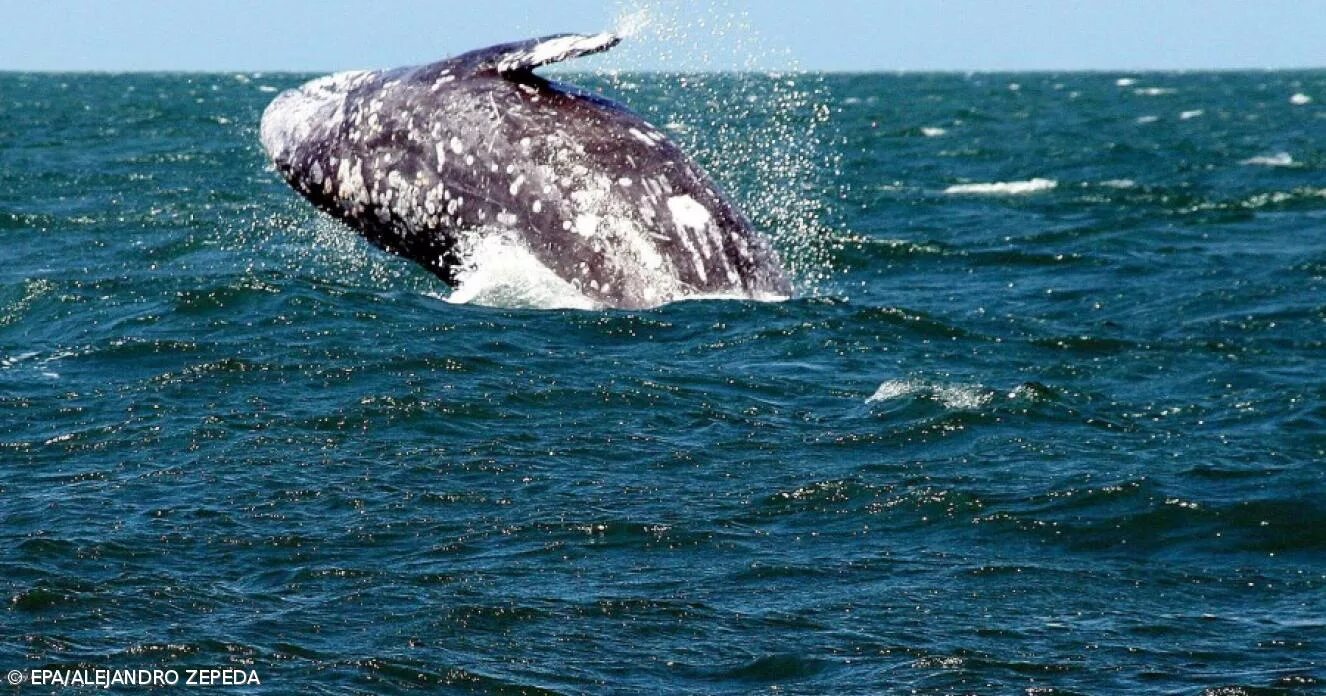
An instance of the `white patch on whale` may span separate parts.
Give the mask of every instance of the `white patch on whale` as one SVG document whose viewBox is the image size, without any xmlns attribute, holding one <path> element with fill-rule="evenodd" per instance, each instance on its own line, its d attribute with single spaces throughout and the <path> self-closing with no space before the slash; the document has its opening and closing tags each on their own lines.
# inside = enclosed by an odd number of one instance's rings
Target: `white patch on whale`
<svg viewBox="0 0 1326 696">
<path fill-rule="evenodd" d="M 594 237 L 601 219 L 600 216 L 590 213 L 582 213 L 575 218 L 574 227 L 576 233 L 584 237 Z"/>
<path fill-rule="evenodd" d="M 667 206 L 678 231 L 678 237 L 691 255 L 696 273 L 703 282 L 707 282 L 708 274 L 705 267 L 704 258 L 712 255 L 713 251 L 710 247 L 711 241 L 705 232 L 712 219 L 708 210 L 691 196 L 686 195 L 668 197 Z M 718 249 L 721 252 L 721 242 Z"/>
<path fill-rule="evenodd" d="M 630 128 L 628 131 L 632 136 L 646 145 L 652 147 L 656 145 L 655 141 L 646 134 L 635 128 Z"/>
<path fill-rule="evenodd" d="M 710 222 L 711 218 L 709 211 L 701 204 L 689 195 L 673 196 L 667 200 L 667 205 L 674 220 L 679 226 L 694 230 L 701 230 Z"/>
</svg>

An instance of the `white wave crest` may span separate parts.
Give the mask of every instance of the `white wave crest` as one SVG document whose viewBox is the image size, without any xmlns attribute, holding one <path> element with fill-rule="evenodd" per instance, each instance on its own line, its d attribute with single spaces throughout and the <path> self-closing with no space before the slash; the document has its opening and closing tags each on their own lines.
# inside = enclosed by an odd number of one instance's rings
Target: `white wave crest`
<svg viewBox="0 0 1326 696">
<path fill-rule="evenodd" d="M 1289 100 L 1292 105 L 1306 105 L 1312 102 L 1314 100 L 1309 95 L 1300 92 L 1292 95 Z"/>
<path fill-rule="evenodd" d="M 930 398 L 938 402 L 946 408 L 964 410 L 977 409 L 989 403 L 993 398 L 993 393 L 984 389 L 977 385 L 946 384 L 914 379 L 906 380 L 889 380 L 881 383 L 873 395 L 866 399 L 866 403 L 873 403 L 914 396 L 922 396 Z"/>
<path fill-rule="evenodd" d="M 1282 167 L 1292 167 L 1296 164 L 1292 156 L 1286 152 L 1280 152 L 1273 155 L 1267 156 L 1255 156 L 1241 161 L 1239 164 L 1255 166 Z"/>
<path fill-rule="evenodd" d="M 1029 180 L 1023 181 L 959 184 L 948 186 L 943 192 L 947 194 L 974 195 L 1021 195 L 1045 191 L 1054 189 L 1059 184 L 1055 180 L 1040 178 L 1034 178 Z"/>
</svg>

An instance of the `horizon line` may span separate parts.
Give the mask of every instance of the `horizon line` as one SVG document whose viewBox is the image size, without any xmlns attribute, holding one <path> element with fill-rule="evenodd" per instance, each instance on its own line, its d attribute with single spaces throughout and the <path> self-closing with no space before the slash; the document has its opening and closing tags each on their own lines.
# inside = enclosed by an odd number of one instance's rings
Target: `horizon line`
<svg viewBox="0 0 1326 696">
<path fill-rule="evenodd" d="M 777 69 L 706 69 L 696 70 L 653 68 L 643 69 L 617 69 L 604 72 L 615 72 L 619 74 L 674 74 L 697 75 L 727 74 L 750 75 L 820 74 L 825 75 L 899 75 L 914 74 L 949 75 L 1040 74 L 1173 74 L 1211 73 L 1292 72 L 1326 71 L 1326 64 L 1314 66 L 1162 68 L 992 68 L 963 69 L 959 68 L 847 68 L 813 69 L 796 67 Z M 288 69 L 220 68 L 216 69 L 172 68 L 94 69 L 78 68 L 71 69 L 55 68 L 21 69 L 0 68 L 0 75 L 36 74 L 41 75 L 208 75 L 226 74 L 296 75 L 319 75 L 356 70 L 386 70 L 402 66 L 372 68 L 314 69 Z M 544 74 L 592 75 L 599 71 L 551 69 Z"/>
</svg>

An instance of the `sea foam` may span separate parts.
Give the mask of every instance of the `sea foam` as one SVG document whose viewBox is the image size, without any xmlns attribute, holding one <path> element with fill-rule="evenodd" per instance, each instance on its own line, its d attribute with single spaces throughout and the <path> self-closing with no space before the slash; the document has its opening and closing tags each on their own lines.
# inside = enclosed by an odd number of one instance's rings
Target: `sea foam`
<svg viewBox="0 0 1326 696">
<path fill-rule="evenodd" d="M 1051 190 L 1057 187 L 1058 182 L 1052 179 L 1038 178 L 1021 181 L 958 184 L 949 186 L 943 192 L 947 194 L 968 195 L 1021 195 Z"/>
<path fill-rule="evenodd" d="M 938 383 L 915 379 L 889 380 L 881 383 L 873 395 L 866 399 L 866 403 L 874 403 L 916 396 L 927 397 L 950 409 L 971 410 L 979 408 L 989 403 L 993 398 L 993 393 L 975 385 L 949 384 Z"/>
<path fill-rule="evenodd" d="M 1273 155 L 1265 156 L 1266 155 L 1255 156 L 1241 161 L 1240 164 L 1256 166 L 1279 167 L 1292 167 L 1296 164 L 1292 156 L 1286 152 L 1280 152 Z"/>
</svg>

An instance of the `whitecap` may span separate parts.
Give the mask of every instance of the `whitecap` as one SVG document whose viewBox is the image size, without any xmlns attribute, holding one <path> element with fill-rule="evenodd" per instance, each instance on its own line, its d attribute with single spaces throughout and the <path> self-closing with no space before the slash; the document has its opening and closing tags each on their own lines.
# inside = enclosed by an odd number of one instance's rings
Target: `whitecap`
<svg viewBox="0 0 1326 696">
<path fill-rule="evenodd" d="M 909 397 L 919 396 L 926 397 L 938 402 L 946 408 L 964 410 L 973 410 L 988 404 L 993 398 L 993 393 L 976 385 L 947 384 L 914 379 L 906 380 L 888 380 L 880 384 L 872 396 L 866 399 L 866 403 L 874 403 Z"/>
<path fill-rule="evenodd" d="M 1021 181 L 978 183 L 958 184 L 949 186 L 943 191 L 947 194 L 978 195 L 1020 195 L 1052 190 L 1059 184 L 1056 180 L 1041 178 L 1034 178 L 1029 180 Z"/>
<path fill-rule="evenodd" d="M 944 135 L 947 133 L 946 129 L 939 127 L 922 127 L 921 130 L 922 134 L 927 137 L 936 137 Z"/>
<path fill-rule="evenodd" d="M 1314 100 L 1309 95 L 1300 92 L 1292 95 L 1289 100 L 1292 105 L 1305 105 L 1310 103 Z"/>
<path fill-rule="evenodd" d="M 0 368 L 6 368 L 11 367 L 16 364 L 23 361 L 39 355 L 39 353 L 35 351 L 28 351 L 5 357 L 0 357 Z"/>
<path fill-rule="evenodd" d="M 1290 154 L 1286 152 L 1281 152 L 1268 156 L 1263 155 L 1259 156 L 1255 156 L 1241 161 L 1239 164 L 1257 166 L 1280 167 L 1290 167 L 1295 166 L 1295 162 Z"/>
<path fill-rule="evenodd" d="M 1108 188 L 1123 189 L 1127 189 L 1134 188 L 1136 185 L 1135 181 L 1128 179 L 1112 179 L 1100 182 L 1100 186 Z"/>
<path fill-rule="evenodd" d="M 1147 115 L 1136 118 L 1136 122 L 1139 124 L 1147 124 L 1152 123 L 1158 120 L 1158 117 L 1153 115 Z"/>
<path fill-rule="evenodd" d="M 1142 96 L 1159 96 L 1172 94 L 1178 91 L 1172 88 L 1152 87 L 1147 87 L 1145 88 L 1139 88 L 1134 90 L 1134 94 Z"/>
<path fill-rule="evenodd" d="M 1314 198 L 1326 198 L 1326 189 L 1315 189 L 1303 187 L 1288 191 L 1275 191 L 1267 193 L 1259 193 L 1252 196 L 1240 203 L 1243 208 L 1255 209 L 1270 205 L 1276 205 L 1293 201 Z"/>
<path fill-rule="evenodd" d="M 1120 78 L 1115 81 L 1115 84 L 1120 87 L 1128 87 L 1136 84 L 1136 79 L 1127 77 L 1123 77 L 1125 78 Z"/>
<path fill-rule="evenodd" d="M 1187 120 L 1199 117 L 1204 114 L 1204 110 L 1198 109 L 1194 110 L 1182 111 L 1179 115 L 1180 120 Z"/>
</svg>

